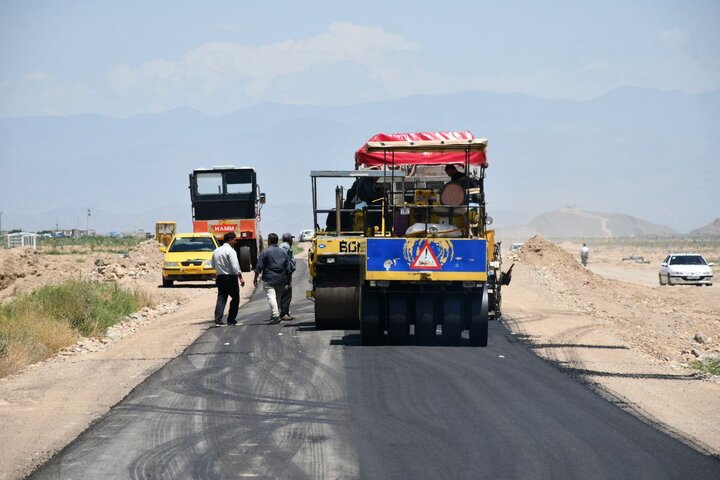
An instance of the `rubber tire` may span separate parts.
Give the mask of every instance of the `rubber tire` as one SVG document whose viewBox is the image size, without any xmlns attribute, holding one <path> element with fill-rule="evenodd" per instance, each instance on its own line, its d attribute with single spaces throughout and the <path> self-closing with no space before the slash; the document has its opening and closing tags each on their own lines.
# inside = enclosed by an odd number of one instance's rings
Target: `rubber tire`
<svg viewBox="0 0 720 480">
<path fill-rule="evenodd" d="M 377 345 L 380 341 L 382 337 L 381 323 L 382 299 L 381 295 L 375 292 L 371 292 L 363 289 L 361 292 L 360 327 L 361 345 Z"/>
<path fill-rule="evenodd" d="M 470 303 L 470 324 L 469 333 L 470 345 L 474 347 L 486 347 L 488 342 L 488 319 L 489 315 L 488 308 L 489 301 L 488 296 L 487 285 L 485 285 L 482 291 L 479 295 L 477 293 L 471 294 Z"/>
<path fill-rule="evenodd" d="M 258 246 L 257 242 L 253 242 L 249 245 L 250 251 L 250 258 L 251 266 L 250 271 L 252 271 L 257 264 L 258 254 Z"/>
<path fill-rule="evenodd" d="M 436 333 L 436 329 L 433 312 L 434 308 L 432 296 L 423 296 L 417 298 L 416 304 L 415 325 L 415 341 L 417 345 L 427 345 L 432 344 Z"/>
<path fill-rule="evenodd" d="M 668 287 L 669 286 L 673 286 L 673 283 L 672 285 L 671 281 L 669 273 L 666 278 L 667 282 Z"/>
<path fill-rule="evenodd" d="M 663 283 L 662 276 L 661 274 L 660 274 L 658 276 L 659 284 L 660 286 L 664 286 L 667 284 Z"/>
<path fill-rule="evenodd" d="M 442 332 L 443 343 L 447 345 L 456 345 L 460 344 L 463 326 L 462 319 L 462 294 L 449 294 L 444 297 Z"/>
<path fill-rule="evenodd" d="M 390 295 L 388 301 L 388 339 L 389 343 L 396 345 L 406 344 L 409 339 L 409 325 L 407 315 L 406 297 L 404 295 L 395 293 Z"/>
<path fill-rule="evenodd" d="M 249 272 L 252 270 L 251 255 L 251 251 L 249 246 L 241 246 L 239 250 L 239 260 L 240 268 L 242 272 Z"/>
<path fill-rule="evenodd" d="M 164 288 L 168 288 L 173 287 L 174 281 L 172 280 L 163 278 L 162 281 L 162 285 Z"/>
<path fill-rule="evenodd" d="M 339 329 L 359 329 L 359 319 L 358 315 L 359 309 L 359 287 L 351 280 L 346 279 L 332 282 L 324 282 L 316 281 L 315 292 L 315 325 L 318 330 Z"/>
</svg>

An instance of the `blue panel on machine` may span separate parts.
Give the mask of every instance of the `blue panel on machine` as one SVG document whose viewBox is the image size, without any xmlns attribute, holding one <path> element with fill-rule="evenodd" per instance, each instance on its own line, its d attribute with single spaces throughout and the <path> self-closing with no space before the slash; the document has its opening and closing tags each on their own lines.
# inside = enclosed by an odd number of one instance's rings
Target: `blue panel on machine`
<svg viewBox="0 0 720 480">
<path fill-rule="evenodd" d="M 401 272 L 426 271 L 451 272 L 485 272 L 487 267 L 486 257 L 487 253 L 486 239 L 449 239 L 445 238 L 399 239 L 367 238 L 367 271 Z"/>
</svg>

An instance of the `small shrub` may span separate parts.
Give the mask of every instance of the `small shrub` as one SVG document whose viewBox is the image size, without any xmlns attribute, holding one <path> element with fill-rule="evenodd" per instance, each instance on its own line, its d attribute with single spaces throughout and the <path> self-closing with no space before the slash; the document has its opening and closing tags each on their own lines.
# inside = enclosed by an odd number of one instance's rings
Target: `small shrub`
<svg viewBox="0 0 720 480">
<path fill-rule="evenodd" d="M 108 327 L 116 323 L 125 316 L 137 310 L 138 303 L 133 293 L 121 289 L 114 283 L 91 282 L 72 280 L 58 286 L 46 286 L 30 294 L 30 300 L 49 316 L 67 322 L 84 336 L 98 336 L 103 334 Z"/>
<path fill-rule="evenodd" d="M 715 375 L 720 375 L 720 359 L 712 359 L 708 360 L 696 360 L 690 364 L 691 368 L 709 373 Z"/>
<path fill-rule="evenodd" d="M 45 286 L 28 295 L 22 296 L 4 305 L 0 305 L 0 378 L 30 364 L 51 356 L 59 350 L 74 343 L 79 335 L 96 337 L 104 335 L 108 327 L 114 325 L 127 315 L 144 307 L 153 305 L 152 295 L 139 290 L 131 292 L 119 288 L 117 284 L 72 280 L 57 286 Z"/>
</svg>

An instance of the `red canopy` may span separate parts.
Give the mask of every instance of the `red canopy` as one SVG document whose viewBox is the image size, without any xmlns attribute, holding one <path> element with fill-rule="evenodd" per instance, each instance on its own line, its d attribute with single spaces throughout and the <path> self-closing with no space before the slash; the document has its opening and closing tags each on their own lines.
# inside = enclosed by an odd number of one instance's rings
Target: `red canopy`
<svg viewBox="0 0 720 480">
<path fill-rule="evenodd" d="M 466 157 L 466 150 L 470 150 L 469 160 L 471 165 L 476 165 L 486 168 L 488 164 L 485 152 L 486 140 L 477 138 L 469 131 L 461 132 L 426 132 L 412 133 L 378 134 L 374 136 L 356 152 L 355 157 L 356 168 L 362 165 L 367 166 L 422 164 L 423 165 L 464 164 Z"/>
</svg>

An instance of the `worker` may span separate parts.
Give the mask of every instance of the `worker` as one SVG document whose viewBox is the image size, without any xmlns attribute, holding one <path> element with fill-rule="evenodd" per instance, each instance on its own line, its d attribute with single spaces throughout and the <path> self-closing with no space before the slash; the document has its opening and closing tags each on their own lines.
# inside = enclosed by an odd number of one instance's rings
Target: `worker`
<svg viewBox="0 0 720 480">
<path fill-rule="evenodd" d="M 475 189 L 479 187 L 477 179 L 468 176 L 463 172 L 458 171 L 456 166 L 453 164 L 447 164 L 445 167 L 446 174 L 450 177 L 450 181 L 441 189 L 441 198 L 443 197 L 442 192 L 447 185 L 454 184 L 458 184 L 465 189 Z M 467 198 L 468 202 L 477 203 L 479 200 L 477 193 L 471 193 Z"/>
<path fill-rule="evenodd" d="M 211 262 L 212 268 L 216 270 L 216 285 L 218 290 L 216 304 L 214 314 L 216 326 L 223 326 L 222 319 L 228 296 L 231 298 L 227 321 L 227 325 L 237 325 L 236 318 L 239 306 L 239 294 L 238 279 L 242 287 L 244 282 L 238 260 L 237 254 L 235 250 L 236 236 L 234 232 L 228 232 L 223 237 L 224 241 L 223 245 L 214 250 L 212 255 Z"/>
<path fill-rule="evenodd" d="M 587 266 L 588 261 L 589 257 L 589 249 L 585 243 L 584 242 L 581 248 L 580 255 L 581 261 L 583 266 Z"/>
<path fill-rule="evenodd" d="M 290 313 L 290 305 L 292 298 L 292 273 L 294 273 L 296 269 L 296 263 L 292 249 L 292 247 L 294 236 L 290 233 L 284 233 L 282 236 L 282 243 L 279 248 L 284 251 L 288 257 L 289 263 L 290 274 L 288 277 L 288 283 L 284 286 L 280 292 L 278 300 L 281 320 L 286 321 L 294 320 L 294 317 Z"/>
<path fill-rule="evenodd" d="M 476 179 L 467 176 L 464 172 L 458 171 L 456 166 L 453 164 L 447 164 L 445 167 L 445 172 L 450 178 L 450 182 L 457 182 L 465 187 L 470 188 L 478 188 L 478 183 Z"/>
<path fill-rule="evenodd" d="M 271 316 L 269 324 L 275 324 L 280 322 L 280 313 L 278 303 L 278 293 L 291 281 L 291 273 L 289 263 L 289 259 L 286 253 L 278 247 L 278 236 L 275 232 L 268 235 L 268 247 L 261 252 L 258 258 L 253 281 L 253 285 L 257 286 L 259 277 L 262 275 L 263 285 L 271 311 Z"/>
<path fill-rule="evenodd" d="M 379 177 L 358 177 L 348 191 L 343 208 L 355 208 L 363 202 L 369 206 L 371 206 L 376 203 L 385 196 L 384 188 L 378 184 Z"/>
</svg>

